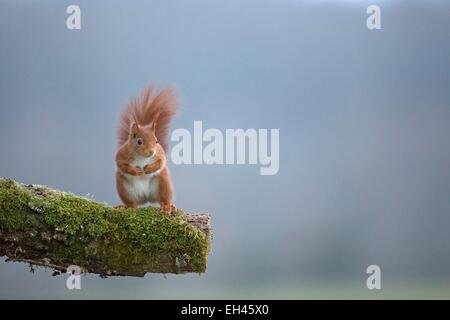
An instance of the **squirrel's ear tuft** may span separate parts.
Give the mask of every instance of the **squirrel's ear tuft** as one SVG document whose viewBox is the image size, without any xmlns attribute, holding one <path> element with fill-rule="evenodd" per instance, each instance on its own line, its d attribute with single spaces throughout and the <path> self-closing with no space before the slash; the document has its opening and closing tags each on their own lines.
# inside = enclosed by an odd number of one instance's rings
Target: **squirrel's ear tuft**
<svg viewBox="0 0 450 320">
<path fill-rule="evenodd" d="M 138 124 L 136 122 L 132 122 L 130 129 L 130 135 L 132 136 L 136 136 L 136 135 L 138 131 Z"/>
</svg>

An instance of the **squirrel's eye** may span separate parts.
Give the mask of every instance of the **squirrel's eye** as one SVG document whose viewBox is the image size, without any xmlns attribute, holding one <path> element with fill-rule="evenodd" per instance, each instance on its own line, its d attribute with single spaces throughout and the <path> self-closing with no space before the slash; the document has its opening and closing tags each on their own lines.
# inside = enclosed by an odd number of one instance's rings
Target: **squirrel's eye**
<svg viewBox="0 0 450 320">
<path fill-rule="evenodd" d="M 138 145 L 142 145 L 143 142 L 141 138 L 138 138 L 136 141 L 136 142 Z"/>
</svg>

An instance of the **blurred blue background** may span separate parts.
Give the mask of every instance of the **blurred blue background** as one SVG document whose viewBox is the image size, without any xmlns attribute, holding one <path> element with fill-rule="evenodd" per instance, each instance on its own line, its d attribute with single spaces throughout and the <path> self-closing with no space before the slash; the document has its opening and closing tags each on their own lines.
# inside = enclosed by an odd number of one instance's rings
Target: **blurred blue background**
<svg viewBox="0 0 450 320">
<path fill-rule="evenodd" d="M 330 1 L 321 0 L 213 1 L 202 0 L 180 1 L 22 1 L 0 0 L 0 175 L 28 183 L 44 184 L 82 195 L 93 194 L 96 201 L 118 204 L 114 181 L 116 134 L 119 112 L 131 95 L 137 95 L 150 80 L 161 86 L 174 83 L 182 96 L 182 111 L 171 127 L 193 129 L 193 120 L 202 120 L 205 128 L 280 128 L 280 170 L 276 176 L 259 176 L 259 166 L 170 165 L 176 192 L 176 205 L 189 212 L 210 212 L 214 231 L 213 248 L 205 275 L 148 275 L 144 278 L 103 278 L 93 275 L 82 276 L 82 291 L 68 291 L 65 286 L 66 276 L 52 277 L 50 270 L 38 269 L 33 275 L 26 264 L 0 262 L 0 298 L 393 298 L 450 298 L 450 1 Z M 366 267 L 374 263 L 382 267 L 382 291 L 366 290 Z M 381 7 L 382 30 L 369 31 L 366 26 L 366 6 L 376 3 Z M 81 6 L 82 30 L 66 29 L 66 7 L 72 3 Z"/>
</svg>

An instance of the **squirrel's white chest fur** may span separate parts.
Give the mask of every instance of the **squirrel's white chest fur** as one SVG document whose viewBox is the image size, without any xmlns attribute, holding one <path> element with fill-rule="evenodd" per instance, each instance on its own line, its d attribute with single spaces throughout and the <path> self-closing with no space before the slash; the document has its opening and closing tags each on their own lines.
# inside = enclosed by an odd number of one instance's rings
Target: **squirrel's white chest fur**
<svg viewBox="0 0 450 320">
<path fill-rule="evenodd" d="M 129 195 L 135 199 L 139 204 L 143 204 L 147 202 L 152 202 L 156 201 L 158 189 L 158 180 L 157 176 L 161 170 L 158 170 L 150 174 L 144 174 L 140 176 L 135 176 L 128 174 L 124 174 L 127 181 L 126 188 Z M 142 169 L 147 165 L 151 165 L 154 161 L 153 157 L 147 157 L 136 156 L 131 163 L 131 164 Z"/>
</svg>

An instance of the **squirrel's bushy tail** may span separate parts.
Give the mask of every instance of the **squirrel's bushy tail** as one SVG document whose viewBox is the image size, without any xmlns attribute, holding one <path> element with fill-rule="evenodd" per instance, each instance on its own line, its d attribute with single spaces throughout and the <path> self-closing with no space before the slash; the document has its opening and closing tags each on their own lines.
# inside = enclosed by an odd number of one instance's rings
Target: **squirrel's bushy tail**
<svg viewBox="0 0 450 320">
<path fill-rule="evenodd" d="M 162 89 L 157 89 L 151 83 L 144 91 L 140 98 L 132 98 L 121 114 L 121 117 L 119 129 L 119 146 L 125 143 L 129 138 L 129 131 L 132 123 L 136 120 L 140 126 L 144 126 L 152 124 L 154 121 L 156 124 L 156 137 L 163 148 L 167 152 L 169 136 L 168 135 L 170 123 L 173 116 L 177 113 L 178 105 L 178 99 L 175 88 L 169 87 Z"/>
</svg>

